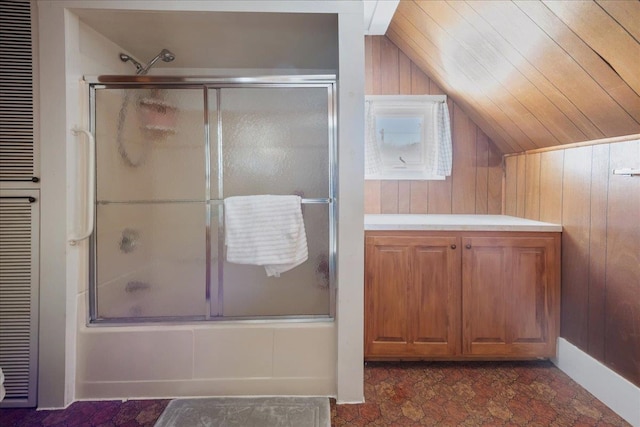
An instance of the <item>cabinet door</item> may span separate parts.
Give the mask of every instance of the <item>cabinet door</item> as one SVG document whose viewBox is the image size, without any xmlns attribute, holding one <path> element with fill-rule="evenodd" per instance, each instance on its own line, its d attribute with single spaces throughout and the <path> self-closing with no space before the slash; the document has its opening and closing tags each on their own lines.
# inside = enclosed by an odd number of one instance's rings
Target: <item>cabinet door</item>
<svg viewBox="0 0 640 427">
<path fill-rule="evenodd" d="M 421 237 L 419 243 L 413 248 L 412 265 L 413 278 L 408 294 L 410 311 L 413 315 L 410 319 L 410 352 L 417 356 L 441 356 L 454 355 L 459 352 L 460 306 L 460 252 L 457 237 Z"/>
<path fill-rule="evenodd" d="M 559 236 L 527 237 L 475 237 L 463 238 L 463 272 L 462 283 L 463 351 L 464 355 L 510 357 L 554 357 L 559 323 Z"/>
<path fill-rule="evenodd" d="M 367 238 L 366 255 L 365 306 L 365 355 L 369 357 L 398 357 L 415 358 L 448 356 L 459 353 L 460 303 L 460 253 L 457 237 L 419 236 L 373 236 Z"/>
<path fill-rule="evenodd" d="M 408 321 L 407 291 L 410 281 L 410 268 L 411 246 L 401 238 L 385 237 L 366 237 L 365 285 L 365 356 L 402 356 L 406 351 L 409 340 Z"/>
</svg>

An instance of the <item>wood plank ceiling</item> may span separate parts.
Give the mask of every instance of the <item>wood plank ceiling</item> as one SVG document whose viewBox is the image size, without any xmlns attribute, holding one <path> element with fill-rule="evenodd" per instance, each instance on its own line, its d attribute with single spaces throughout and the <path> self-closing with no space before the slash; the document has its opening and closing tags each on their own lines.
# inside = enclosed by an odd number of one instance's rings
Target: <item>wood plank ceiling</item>
<svg viewBox="0 0 640 427">
<path fill-rule="evenodd" d="M 401 0 L 386 35 L 414 62 L 455 100 L 504 153 L 520 152 L 531 149 L 640 133 L 640 0 L 494 1 L 477 0 L 471 1 Z"/>
</svg>

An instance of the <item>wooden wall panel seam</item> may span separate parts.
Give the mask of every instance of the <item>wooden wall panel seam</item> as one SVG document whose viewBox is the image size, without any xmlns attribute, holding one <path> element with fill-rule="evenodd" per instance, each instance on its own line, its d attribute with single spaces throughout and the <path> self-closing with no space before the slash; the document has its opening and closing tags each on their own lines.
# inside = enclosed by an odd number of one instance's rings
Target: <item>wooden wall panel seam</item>
<svg viewBox="0 0 640 427">
<path fill-rule="evenodd" d="M 565 127 L 558 129 L 561 135 L 565 137 L 564 141 L 576 138 L 585 139 L 589 136 L 582 125 L 587 119 L 567 97 L 563 94 L 543 75 L 514 47 L 494 28 L 465 2 L 449 2 L 450 6 L 459 12 L 464 19 L 481 33 L 480 37 L 484 36 L 491 44 L 510 64 L 521 72 L 523 78 L 535 88 L 548 101 L 550 109 L 556 109 L 561 117 L 549 116 L 548 120 L 557 122 L 555 126 Z M 538 108 L 535 110 L 541 114 L 548 113 L 545 108 Z M 470 13 L 475 15 L 470 17 Z"/>
<path fill-rule="evenodd" d="M 489 114 L 498 116 L 504 124 L 509 126 L 511 137 L 530 148 L 538 147 L 530 137 L 523 127 L 527 128 L 527 121 L 522 120 L 522 114 L 512 108 L 511 104 L 502 99 L 502 94 L 499 96 L 488 91 L 483 91 L 482 86 L 488 84 L 472 74 L 476 68 L 468 64 L 459 64 L 459 58 L 453 55 L 457 52 L 455 49 L 447 50 L 438 49 L 440 38 L 433 40 L 429 32 L 431 28 L 441 28 L 421 7 L 412 2 L 403 2 L 399 6 L 394 17 L 394 21 L 404 18 L 405 22 L 410 22 L 417 30 L 422 42 L 423 49 L 433 47 L 438 53 L 437 57 L 432 57 L 432 61 L 443 62 L 443 67 L 450 67 L 449 74 L 454 73 L 463 77 L 471 84 L 479 89 L 477 96 L 483 98 L 481 104 L 490 105 Z M 416 7 L 423 12 L 416 11 Z"/>
<path fill-rule="evenodd" d="M 637 59 L 640 55 L 640 46 L 634 38 L 616 21 L 594 2 L 579 2 L 575 6 L 572 1 L 568 3 L 545 0 L 544 4 L 557 16 L 595 52 L 599 55 L 633 88 L 636 93 L 640 93 L 640 78 L 637 67 Z"/>
<path fill-rule="evenodd" d="M 605 317 L 604 334 L 606 338 L 604 357 L 605 364 L 621 374 L 640 387 L 640 297 L 640 222 L 634 220 L 640 212 L 640 181 L 635 177 L 626 177 L 609 174 L 607 214 L 607 239 L 605 293 Z M 610 146 L 609 169 L 627 167 L 630 163 L 640 167 L 640 140 L 614 144 Z"/>
<path fill-rule="evenodd" d="M 566 56 L 570 57 L 596 84 L 606 95 L 637 123 L 637 118 L 628 111 L 630 106 L 637 105 L 639 101 L 637 95 L 629 85 L 603 60 L 601 56 L 590 47 L 576 34 L 567 27 L 547 6 L 539 2 L 516 2 L 516 6 L 522 10 L 525 14 L 553 40 Z M 571 101 L 580 112 L 588 121 L 576 123 L 582 125 L 592 125 L 600 134 L 589 134 L 592 139 L 607 135 L 591 118 L 590 114 L 584 113 L 580 107 Z M 565 95 L 560 86 L 554 85 L 557 91 Z M 596 100 L 602 97 L 592 93 L 591 98 Z M 625 106 L 621 105 L 624 99 Z"/>
<path fill-rule="evenodd" d="M 606 335 L 604 332 L 606 291 L 607 219 L 608 190 L 610 173 L 609 168 L 609 146 L 599 145 L 593 147 L 592 160 L 590 211 L 589 271 L 587 333 L 587 351 L 591 356 L 604 363 L 604 350 L 606 346 Z"/>
<path fill-rule="evenodd" d="M 489 42 L 478 43 L 479 40 L 488 41 L 486 34 L 481 32 L 457 9 L 445 2 L 419 2 L 419 7 L 436 23 L 451 22 L 447 14 L 454 13 L 458 19 L 457 26 L 441 25 L 442 30 L 456 42 L 455 50 L 457 58 L 462 62 L 462 51 L 466 52 L 465 59 L 477 62 L 468 69 L 484 69 L 486 76 L 490 76 L 495 80 L 485 84 L 492 87 L 492 91 L 500 94 L 504 104 L 513 105 L 515 109 L 514 113 L 521 117 L 526 129 L 521 127 L 525 133 L 534 141 L 544 141 L 544 145 L 558 144 L 562 142 L 557 138 L 556 133 L 551 131 L 548 125 L 559 126 L 565 126 L 569 123 L 574 124 L 569 120 L 556 120 L 555 115 L 551 115 L 544 121 L 540 115 L 545 115 L 549 109 L 564 115 L 530 80 L 523 75 L 521 70 L 513 65 L 508 59 Z M 528 82 L 526 98 L 519 96 Z M 497 56 L 503 59 L 499 68 L 495 67 Z M 458 30 L 462 24 L 466 29 L 465 33 Z M 500 79 L 502 74 L 507 75 L 508 79 Z M 546 102 L 544 106 L 538 104 L 539 101 Z M 474 29 L 478 33 L 470 35 Z M 458 5 L 467 5 L 461 1 Z M 507 100 L 507 95 L 513 97 Z M 563 132 L 560 127 L 557 131 Z"/>
</svg>

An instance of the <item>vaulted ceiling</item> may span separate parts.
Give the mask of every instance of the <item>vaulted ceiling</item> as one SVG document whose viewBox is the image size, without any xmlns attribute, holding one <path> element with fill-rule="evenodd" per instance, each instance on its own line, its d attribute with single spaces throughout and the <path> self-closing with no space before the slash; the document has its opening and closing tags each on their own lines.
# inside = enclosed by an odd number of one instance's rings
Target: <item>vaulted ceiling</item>
<svg viewBox="0 0 640 427">
<path fill-rule="evenodd" d="M 435 1 L 401 0 L 386 34 L 401 50 L 456 101 L 505 154 L 551 146 L 640 133 L 640 0 L 501 1 Z"/>
</svg>

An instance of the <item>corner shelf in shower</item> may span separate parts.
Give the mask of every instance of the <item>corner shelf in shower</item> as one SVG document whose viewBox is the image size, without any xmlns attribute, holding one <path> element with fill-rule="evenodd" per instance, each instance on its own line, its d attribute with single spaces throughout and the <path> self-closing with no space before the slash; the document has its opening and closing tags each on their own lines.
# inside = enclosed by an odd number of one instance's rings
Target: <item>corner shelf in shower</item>
<svg viewBox="0 0 640 427">
<path fill-rule="evenodd" d="M 171 127 L 160 126 L 152 125 L 147 125 L 142 127 L 145 132 L 150 134 L 150 136 L 159 137 L 176 134 L 177 132 L 175 128 Z"/>
<path fill-rule="evenodd" d="M 139 100 L 140 109 L 141 113 L 142 129 L 155 138 L 161 138 L 166 136 L 176 134 L 176 129 L 177 107 L 159 98 L 150 98 L 146 97 Z"/>
</svg>

